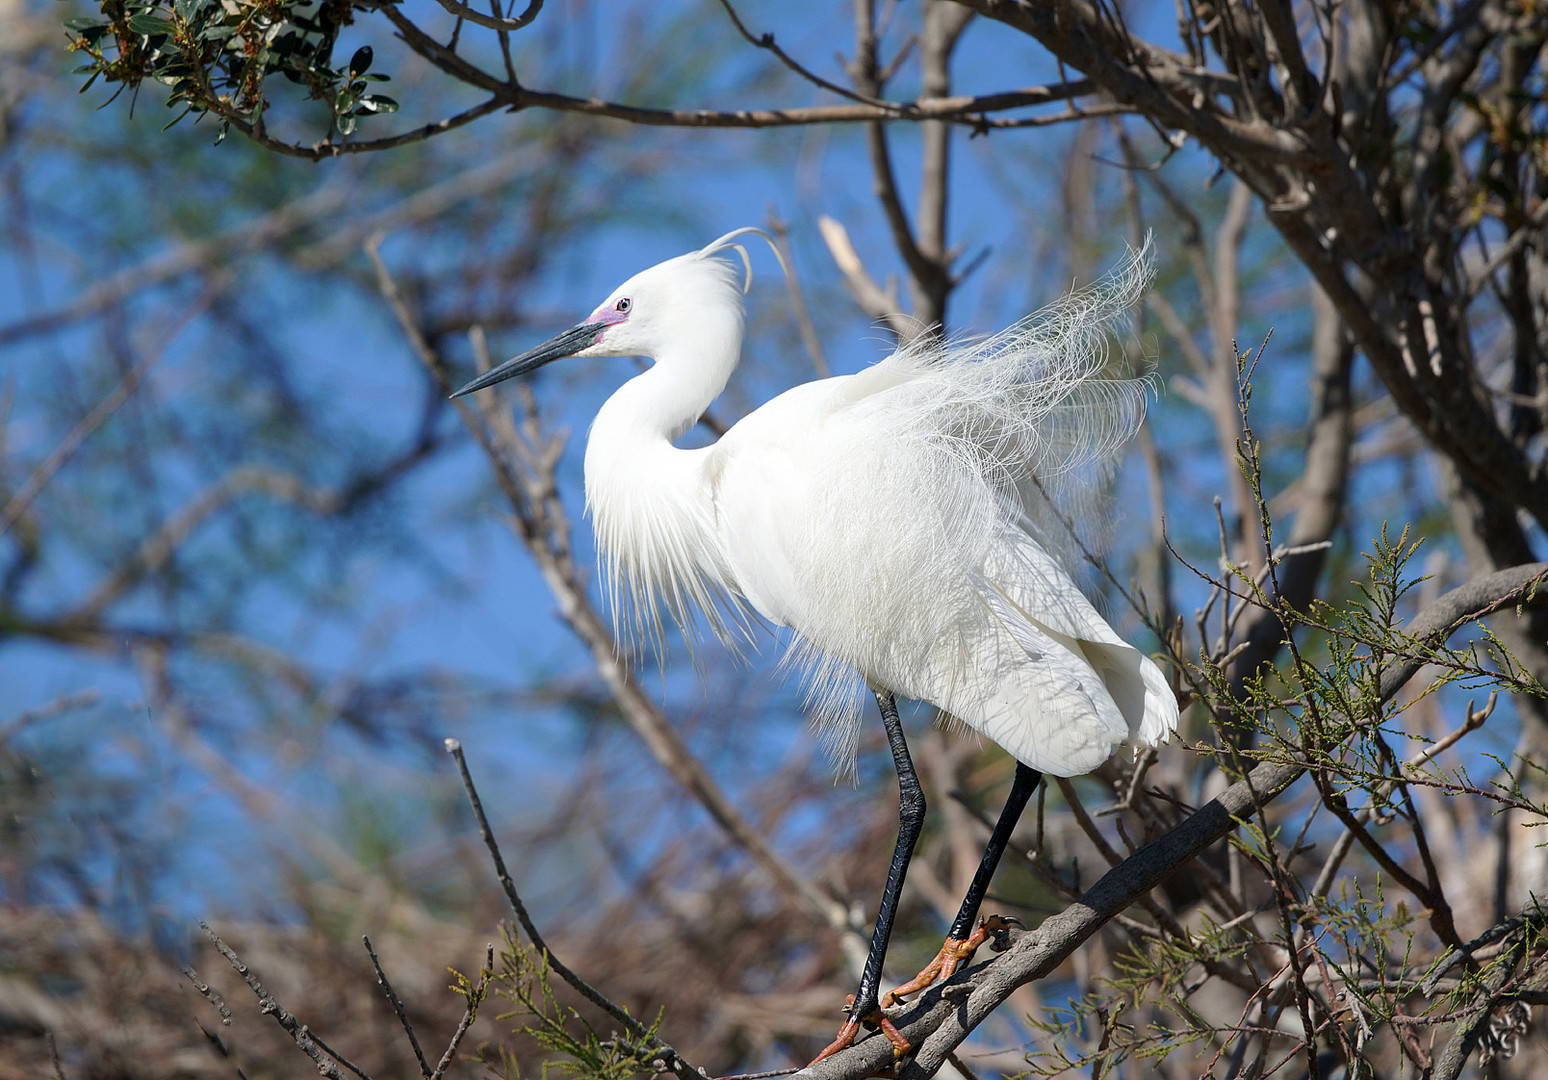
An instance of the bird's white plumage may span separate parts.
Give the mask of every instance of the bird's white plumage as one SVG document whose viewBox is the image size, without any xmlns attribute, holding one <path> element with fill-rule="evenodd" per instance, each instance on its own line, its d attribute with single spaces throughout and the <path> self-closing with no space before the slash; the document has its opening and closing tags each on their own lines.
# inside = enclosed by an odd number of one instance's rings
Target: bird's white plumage
<svg viewBox="0 0 1548 1080">
<path fill-rule="evenodd" d="M 743 321 L 740 289 L 731 267 L 715 255 L 725 240 L 641 272 L 614 292 L 592 318 L 610 317 L 625 300 L 629 317 L 609 326 L 583 354 L 641 354 L 656 362 L 607 400 L 593 424 L 585 457 L 586 492 L 614 615 L 634 637 L 659 638 L 662 611 L 685 626 L 701 611 L 716 634 L 729 642 L 757 616 L 795 632 L 791 660 L 808 669 L 816 711 L 843 759 L 852 757 L 863 684 L 934 703 L 1034 768 L 1057 776 L 1094 769 L 1120 745 L 1162 742 L 1177 726 L 1177 705 L 1157 665 L 1118 636 L 1076 587 L 1063 513 L 1080 511 L 1143 416 L 1147 382 L 1109 371 L 1108 336 L 1149 282 L 1148 251 L 1134 253 L 1117 272 L 992 338 L 947 344 L 925 338 L 858 374 L 799 385 L 752 412 L 709 448 L 682 450 L 672 444 L 721 392 L 739 356 Z"/>
</svg>

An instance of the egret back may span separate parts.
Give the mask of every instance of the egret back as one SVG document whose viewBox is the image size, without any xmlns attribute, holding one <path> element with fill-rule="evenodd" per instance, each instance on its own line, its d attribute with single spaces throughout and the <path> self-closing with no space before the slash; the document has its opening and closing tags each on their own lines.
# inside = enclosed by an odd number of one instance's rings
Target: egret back
<svg viewBox="0 0 1548 1080">
<path fill-rule="evenodd" d="M 1076 587 L 1067 514 L 1089 520 L 1118 451 L 1142 421 L 1148 383 L 1113 364 L 1112 334 L 1142 294 L 1150 275 L 1148 246 L 1095 286 L 1070 295 L 999 335 L 983 339 L 917 342 L 860 374 L 804 384 L 755 410 L 709 449 L 681 450 L 671 444 L 722 389 L 740 351 L 741 301 L 711 248 L 636 274 L 596 311 L 599 321 L 628 293 L 629 319 L 607 325 L 613 348 L 647 352 L 656 363 L 613 395 L 599 412 L 588 442 L 585 483 L 616 623 L 659 641 L 661 607 L 691 635 L 695 610 L 733 649 L 751 611 L 795 632 L 788 662 L 808 668 L 815 709 L 841 765 L 852 760 L 864 685 L 936 704 L 1036 769 L 1063 776 L 1089 771 L 1122 742 L 1150 742 L 1176 727 L 1176 705 L 1155 665 L 1119 638 Z"/>
<path fill-rule="evenodd" d="M 1153 278 L 1150 240 L 1094 285 L 1067 294 L 1013 326 L 991 337 L 962 339 L 942 346 L 919 340 L 878 364 L 908 392 L 877 398 L 877 406 L 892 412 L 892 424 L 926 440 L 940 440 L 1023 518 L 1025 527 L 1073 573 L 1081 560 L 1075 537 L 1088 530 L 1098 536 L 1108 513 L 1107 484 L 1123 448 L 1140 427 L 1154 382 L 1147 373 L 1137 371 L 1115 342 Z"/>
<path fill-rule="evenodd" d="M 738 590 L 764 616 L 797 632 L 788 662 L 807 670 L 812 703 L 840 765 L 851 761 L 865 683 L 934 703 L 1039 769 L 1064 776 L 1089 771 L 1123 741 L 1153 742 L 1176 726 L 1176 707 L 1158 668 L 1116 635 L 1076 587 L 1066 513 L 1090 514 L 1118 452 L 1142 420 L 1148 382 L 1116 369 L 1109 336 L 1141 295 L 1150 275 L 1148 250 L 1135 252 L 1117 272 L 990 339 L 911 345 L 857 376 L 808 384 L 775 399 L 739 424 L 716 447 L 715 514 L 725 561 Z"/>
</svg>

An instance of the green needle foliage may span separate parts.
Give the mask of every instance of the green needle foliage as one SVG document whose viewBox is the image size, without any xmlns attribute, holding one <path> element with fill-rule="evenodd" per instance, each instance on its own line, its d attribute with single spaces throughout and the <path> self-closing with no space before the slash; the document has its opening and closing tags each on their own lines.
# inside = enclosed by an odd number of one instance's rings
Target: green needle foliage
<svg viewBox="0 0 1548 1080">
<path fill-rule="evenodd" d="M 1448 887 L 1432 853 L 1435 796 L 1468 801 L 1490 815 L 1510 811 L 1533 825 L 1548 819 L 1540 764 L 1517 757 L 1513 768 L 1488 754 L 1500 771 L 1487 783 L 1474 782 L 1465 766 L 1440 767 L 1439 754 L 1482 725 L 1499 694 L 1543 698 L 1546 690 L 1489 628 L 1477 624 L 1472 638 L 1452 645 L 1412 629 L 1407 619 L 1427 578 L 1412 569 L 1422 541 L 1383 529 L 1362 557 L 1366 571 L 1341 601 L 1317 600 L 1298 611 L 1279 598 L 1272 555 L 1257 574 L 1229 564 L 1219 576 L 1202 575 L 1232 605 L 1260 607 L 1276 619 L 1285 637 L 1280 663 L 1232 678 L 1228 629 L 1215 653 L 1202 651 L 1185 671 L 1220 732 L 1220 743 L 1196 746 L 1235 778 L 1259 762 L 1303 768 L 1315 782 L 1314 801 L 1302 824 L 1283 805 L 1263 806 L 1240 822 L 1224 859 L 1205 857 L 1192 864 L 1212 901 L 1169 925 L 1130 925 L 1128 939 L 1116 941 L 1107 972 L 1031 1023 L 1044 1034 L 1027 1060 L 1032 1075 L 1115 1072 L 1124 1061 L 1165 1059 L 1176 1053 L 1207 1075 L 1236 1074 L 1247 1057 L 1284 1063 L 1331 1052 L 1356 1077 L 1379 1077 L 1399 1062 L 1419 1070 L 1434 1060 L 1428 1032 L 1437 1027 L 1477 1024 L 1480 1060 L 1512 1055 L 1526 1011 L 1521 999 L 1536 1000 L 1548 984 L 1547 913 L 1535 905 L 1471 943 L 1458 937 Z M 1483 711 L 1469 703 L 1462 727 L 1438 740 L 1420 734 L 1429 726 L 1410 713 L 1458 690 L 1491 695 Z M 1238 459 L 1258 502 L 1263 534 L 1272 553 L 1273 524 L 1261 494 L 1258 446 L 1245 422 Z M 1210 983 L 1225 989 L 1229 1008 L 1209 996 Z"/>
<path fill-rule="evenodd" d="M 503 924 L 498 970 L 492 981 L 494 992 L 513 1006 L 498 1017 L 501 1022 L 513 1022 L 513 1034 L 534 1040 L 549 1053 L 542 1066 L 542 1076 L 584 1077 L 588 1080 L 623 1080 L 660 1071 L 652 1063 L 660 1059 L 660 1048 L 653 1042 L 661 1021 L 660 1015 L 640 1038 L 627 1038 L 616 1032 L 604 1037 L 578 1010 L 560 1002 L 552 986 L 553 974 L 545 954 L 516 940 L 509 924 Z M 515 1080 L 523 1074 L 514 1049 L 503 1044 L 488 1048 L 483 1063 L 497 1076 Z M 473 984 L 462 978 L 464 991 Z"/>
</svg>

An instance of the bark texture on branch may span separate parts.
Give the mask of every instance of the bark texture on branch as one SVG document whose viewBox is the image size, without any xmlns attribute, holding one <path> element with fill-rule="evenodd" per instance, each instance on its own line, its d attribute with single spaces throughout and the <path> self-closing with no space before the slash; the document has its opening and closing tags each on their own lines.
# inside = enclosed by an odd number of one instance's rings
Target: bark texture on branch
<svg viewBox="0 0 1548 1080">
<path fill-rule="evenodd" d="M 1189 134 L 1256 193 L 1281 235 L 1314 276 L 1402 412 L 1472 485 L 1548 524 L 1548 477 L 1503 430 L 1477 368 L 1469 306 L 1482 284 L 1468 263 L 1469 201 L 1486 186 L 1484 177 L 1458 179 L 1458 163 L 1481 128 L 1465 103 L 1482 100 L 1488 108 L 1506 108 L 1516 90 L 1490 75 L 1484 57 L 1501 50 L 1520 61 L 1517 38 L 1540 45 L 1548 38 L 1548 12 L 1517 15 L 1503 1 L 1467 4 L 1433 34 L 1434 48 L 1421 51 L 1399 36 L 1379 4 L 1354 4 L 1338 16 L 1341 37 L 1330 50 L 1332 70 L 1312 73 L 1289 27 L 1277 25 L 1272 4 L 1239 19 L 1221 17 L 1197 37 L 1212 44 L 1236 78 L 1229 85 L 1210 81 L 1197 59 L 1141 40 L 1106 6 L 1078 0 L 1052 5 L 1024 0 L 956 0 L 1039 41 L 1064 64 L 1085 74 L 1115 101 L 1144 115 L 1162 129 Z M 1410 137 L 1386 94 L 1398 83 L 1404 65 L 1420 83 L 1422 101 L 1409 119 Z M 1512 242 L 1543 241 L 1536 215 L 1523 220 Z M 1523 79 L 1527 70 L 1517 62 L 1513 77 Z"/>
<path fill-rule="evenodd" d="M 920 1080 L 933 1075 L 970 1032 L 1004 1002 L 1017 987 L 1048 975 L 1109 921 L 1286 790 L 1306 772 L 1306 765 L 1293 762 L 1259 765 L 1165 835 L 1142 848 L 1110 870 L 1070 906 L 1019 937 L 1005 954 L 926 994 L 896 1025 L 918 1050 L 900 1074 L 901 1080 Z M 1452 589 L 1424 609 L 1404 629 L 1407 634 L 1427 644 L 1438 644 L 1463 627 L 1486 615 L 1513 606 L 1524 611 L 1542 606 L 1548 598 L 1538 587 L 1548 578 L 1548 563 L 1537 562 L 1498 571 Z M 892 1045 L 884 1038 L 871 1038 L 798 1074 L 816 1080 L 848 1080 L 869 1075 L 891 1061 Z M 1410 660 L 1385 671 L 1380 686 L 1382 700 L 1390 699 L 1423 665 Z"/>
</svg>

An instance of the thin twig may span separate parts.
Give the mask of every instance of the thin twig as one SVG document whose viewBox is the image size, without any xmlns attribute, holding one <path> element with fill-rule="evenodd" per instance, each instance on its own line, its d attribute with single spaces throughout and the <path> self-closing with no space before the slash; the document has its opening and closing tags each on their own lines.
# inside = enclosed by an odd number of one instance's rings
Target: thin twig
<svg viewBox="0 0 1548 1080">
<path fill-rule="evenodd" d="M 399 134 L 376 139 L 337 142 L 326 139 L 310 144 L 291 143 L 268 135 L 218 98 L 211 96 L 204 99 L 209 108 L 240 133 L 265 148 L 281 155 L 315 161 L 387 150 L 422 141 L 457 129 L 511 104 L 505 96 L 496 96 L 456 114 Z"/>
<path fill-rule="evenodd" d="M 497 30 L 503 34 L 522 29 L 532 23 L 544 7 L 544 0 L 530 0 L 527 8 L 520 16 L 508 17 L 485 15 L 455 0 L 437 0 L 441 7 L 458 18 L 489 29 Z"/>
<path fill-rule="evenodd" d="M 304 1036 L 314 1041 L 319 1047 L 362 1080 L 373 1080 L 370 1076 L 346 1057 L 333 1049 L 327 1042 L 307 1025 L 302 1025 L 301 1031 Z"/>
<path fill-rule="evenodd" d="M 431 1076 L 431 1080 L 441 1080 L 454 1059 L 456 1052 L 475 1018 L 478 1006 L 483 1000 L 494 970 L 494 948 L 492 943 L 486 946 L 486 960 L 481 970 L 478 982 L 468 997 L 464 1013 L 445 1051 Z"/>
<path fill-rule="evenodd" d="M 232 1012 L 219 993 L 210 986 L 199 979 L 194 968 L 188 965 L 183 965 L 180 970 L 197 991 L 216 1008 L 222 1019 L 222 1024 L 228 1026 L 232 1024 Z"/>
<path fill-rule="evenodd" d="M 951 1052 L 946 1055 L 946 1059 L 961 1075 L 966 1080 L 979 1080 L 978 1075 L 962 1061 L 959 1055 L 954 1052 Z"/>
<path fill-rule="evenodd" d="M 53 1031 L 49 1030 L 47 1034 L 47 1040 L 53 1072 L 53 1080 L 66 1080 L 58 1052 L 56 1040 Z"/>
<path fill-rule="evenodd" d="M 455 759 L 465 791 L 475 815 L 482 839 L 493 861 L 499 881 L 516 918 L 534 946 L 558 975 L 581 995 L 606 1012 L 636 1036 L 645 1036 L 648 1032 L 647 1027 L 576 974 L 555 955 L 533 922 L 516 888 L 502 855 L 467 765 L 463 749 L 459 740 L 447 738 L 444 747 Z"/>
<path fill-rule="evenodd" d="M 388 979 L 368 936 L 362 935 L 362 940 L 374 967 L 378 982 L 392 1006 L 398 1019 L 408 1038 L 421 1071 L 421 1076 L 427 1080 L 432 1076 L 432 1070 L 424 1055 L 417 1035 L 407 1017 L 403 1004 Z"/>
<path fill-rule="evenodd" d="M 293 1015 L 286 1011 L 235 951 L 229 947 L 203 919 L 198 925 L 231 966 L 245 981 L 258 1000 L 260 1011 L 273 1016 L 295 1043 L 315 1064 L 319 1073 L 331 1080 L 345 1080 L 336 1064 L 324 1054 L 324 1050 L 304 1026 L 299 1023 Z M 367 1080 L 364 1074 L 350 1064 L 350 1069 Z"/>
<path fill-rule="evenodd" d="M 1492 693 L 1483 710 L 1474 710 L 1472 700 L 1468 702 L 1467 714 L 1462 725 L 1426 748 L 1416 756 L 1403 763 L 1402 768 L 1415 773 L 1423 766 L 1471 732 L 1478 729 L 1492 714 L 1497 698 L 1497 693 Z M 1355 832 L 1345 829 L 1338 837 L 1328 855 L 1310 891 L 1309 896 L 1318 897 L 1325 895 L 1342 863 L 1356 839 Z M 1375 817 L 1375 807 L 1361 809 L 1356 820 L 1363 826 Z M 1373 799 L 1381 799 L 1390 789 L 1390 783 L 1371 788 Z"/>
<path fill-rule="evenodd" d="M 498 879 L 513 911 L 535 949 L 542 955 L 548 966 L 576 991 L 625 1026 L 632 1035 L 645 1041 L 681 1080 L 702 1080 L 703 1074 L 687 1062 L 674 1048 L 651 1033 L 647 1027 L 576 974 L 556 957 L 532 921 L 515 887 L 489 823 L 467 765 L 462 746 L 457 739 L 447 738 L 444 747 L 455 759 L 482 838 L 495 866 Z M 431 1079 L 439 1080 L 440 1069 Z"/>
<path fill-rule="evenodd" d="M 748 43 L 772 53 L 790 70 L 803 79 L 820 88 L 850 100 L 886 109 L 888 103 L 878 98 L 863 94 L 837 84 L 817 74 L 798 62 L 777 44 L 772 33 L 754 34 L 745 25 L 730 0 L 720 0 L 721 5 L 737 30 Z M 444 3 L 449 0 L 439 0 Z"/>
</svg>

